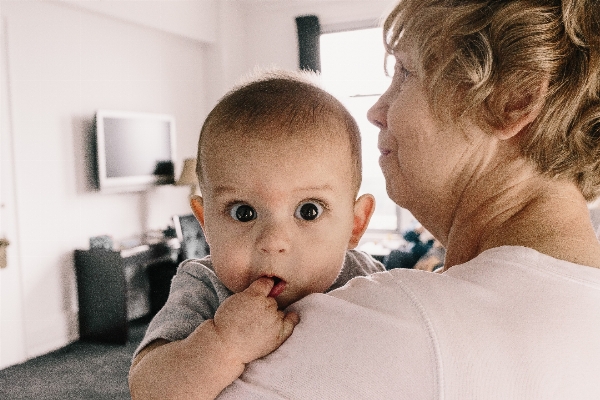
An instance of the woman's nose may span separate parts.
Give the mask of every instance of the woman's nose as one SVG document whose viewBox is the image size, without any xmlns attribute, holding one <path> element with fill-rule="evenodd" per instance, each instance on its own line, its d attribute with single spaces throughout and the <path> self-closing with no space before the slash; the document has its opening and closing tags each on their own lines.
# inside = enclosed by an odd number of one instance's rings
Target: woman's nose
<svg viewBox="0 0 600 400">
<path fill-rule="evenodd" d="M 386 95 L 382 95 L 374 105 L 368 110 L 367 115 L 368 120 L 374 125 L 380 129 L 387 128 L 387 109 L 388 107 L 385 101 L 384 96 Z"/>
<path fill-rule="evenodd" d="M 279 254 L 288 252 L 290 250 L 291 242 L 291 235 L 285 223 L 271 221 L 264 224 L 258 238 L 257 245 L 260 252 L 267 254 Z"/>
</svg>

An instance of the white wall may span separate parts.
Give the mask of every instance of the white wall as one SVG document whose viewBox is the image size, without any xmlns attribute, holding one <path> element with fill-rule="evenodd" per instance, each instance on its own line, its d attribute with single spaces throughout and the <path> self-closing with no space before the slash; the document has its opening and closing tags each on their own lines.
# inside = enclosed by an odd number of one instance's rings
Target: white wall
<svg viewBox="0 0 600 400">
<path fill-rule="evenodd" d="M 194 156 L 198 132 L 208 109 L 205 90 L 205 62 L 206 44 L 178 35 L 59 3 L 29 1 L 25 2 L 1 1 L 0 13 L 6 29 L 4 54 L 8 68 L 2 68 L 2 156 L 9 150 L 13 157 L 10 167 L 15 177 L 14 186 L 4 189 L 10 182 L 3 180 L 1 197 L 6 206 L 1 213 L 14 219 L 18 228 L 11 231 L 10 266 L 0 271 L 0 322 L 0 368 L 52 350 L 76 339 L 78 335 L 76 288 L 73 261 L 73 249 L 88 247 L 89 236 L 108 234 L 119 240 L 137 234 L 148 228 L 166 228 L 173 214 L 189 213 L 187 202 L 188 188 L 161 187 L 146 194 L 135 193 L 104 195 L 92 189 L 89 145 L 94 111 L 100 108 L 174 114 L 178 126 L 177 151 L 179 161 Z M 11 202 L 10 190 L 14 190 L 15 201 Z M 2 157 L 3 166 L 10 161 Z"/>
<path fill-rule="evenodd" d="M 264 66 L 275 65 L 285 68 L 298 68 L 298 53 L 295 17 L 311 14 L 318 16 L 322 28 L 353 25 L 362 22 L 369 24 L 375 24 L 390 11 L 396 0 L 385 0 L 355 1 L 351 0 L 309 1 L 296 0 L 287 2 L 259 2 L 247 7 L 248 25 L 246 52 L 248 65 L 259 65 Z"/>
<path fill-rule="evenodd" d="M 341 28 L 359 25 L 365 26 L 375 24 L 391 10 L 397 0 L 301 0 L 269 1 L 261 0 L 229 1 L 219 1 L 219 23 L 217 29 L 217 47 L 218 55 L 216 64 L 211 64 L 211 76 L 219 76 L 213 83 L 210 101 L 211 105 L 230 87 L 242 77 L 257 68 L 265 68 L 276 67 L 290 69 L 298 69 L 298 50 L 295 17 L 304 15 L 313 14 L 318 16 L 322 28 Z"/>
<path fill-rule="evenodd" d="M 57 0 L 66 5 L 85 9 L 126 21 L 157 29 L 203 42 L 215 42 L 216 28 L 217 23 L 216 14 L 217 0 L 175 0 L 163 1 L 159 0 L 133 1 L 78 0 Z"/>
</svg>

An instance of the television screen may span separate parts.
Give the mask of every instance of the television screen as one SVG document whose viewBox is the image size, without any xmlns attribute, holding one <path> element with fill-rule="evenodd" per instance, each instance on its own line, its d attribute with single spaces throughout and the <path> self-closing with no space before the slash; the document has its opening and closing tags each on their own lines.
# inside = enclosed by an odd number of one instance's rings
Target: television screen
<svg viewBox="0 0 600 400">
<path fill-rule="evenodd" d="M 153 185 L 174 183 L 174 172 L 173 163 L 175 158 L 174 151 L 175 129 L 174 118 L 170 115 L 100 110 L 96 114 L 96 143 L 98 167 L 98 179 L 99 189 L 103 191 L 131 191 L 144 190 Z"/>
</svg>

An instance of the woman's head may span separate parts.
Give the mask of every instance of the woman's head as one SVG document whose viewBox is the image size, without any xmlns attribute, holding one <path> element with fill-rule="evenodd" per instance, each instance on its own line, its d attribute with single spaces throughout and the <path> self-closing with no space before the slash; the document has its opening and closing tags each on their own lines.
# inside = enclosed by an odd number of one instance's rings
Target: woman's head
<svg viewBox="0 0 600 400">
<path fill-rule="evenodd" d="M 575 182 L 588 201 L 600 194 L 600 6 L 596 0 L 402 0 L 385 21 L 384 32 L 388 53 L 410 52 L 416 71 L 423 83 L 429 105 L 438 119 L 469 119 L 484 128 L 502 128 L 539 108 L 539 113 L 533 122 L 520 132 L 518 137 L 521 154 L 533 162 L 541 173 L 551 177 L 566 178 Z"/>
</svg>

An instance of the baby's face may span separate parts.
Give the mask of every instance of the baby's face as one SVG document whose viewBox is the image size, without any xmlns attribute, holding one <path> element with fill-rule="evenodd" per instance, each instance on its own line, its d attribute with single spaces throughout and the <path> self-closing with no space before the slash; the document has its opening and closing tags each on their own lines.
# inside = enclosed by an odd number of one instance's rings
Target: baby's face
<svg viewBox="0 0 600 400">
<path fill-rule="evenodd" d="M 352 186 L 352 167 L 350 149 L 346 137 L 335 135 L 339 137 L 330 140 L 301 138 L 271 140 L 239 138 L 209 139 L 204 164 L 203 202 L 204 206 L 204 232 L 209 243 L 215 272 L 225 285 L 234 292 L 244 291 L 254 280 L 264 276 L 276 278 L 275 282 L 285 287 L 282 293 L 276 297 L 279 307 L 283 308 L 310 293 L 325 291 L 335 280 L 341 268 L 351 236 L 354 216 L 354 190 Z"/>
</svg>

